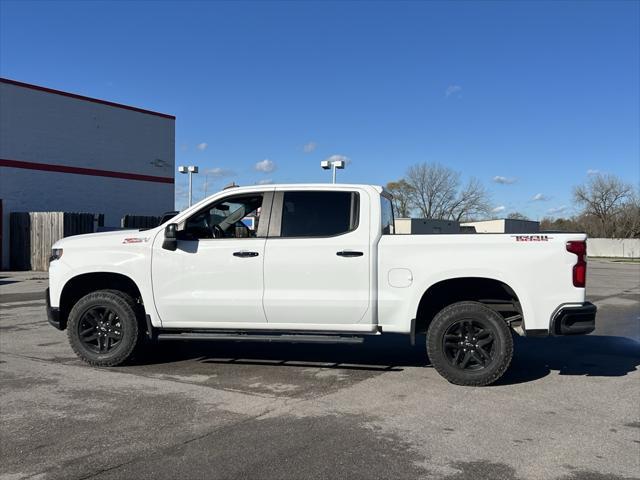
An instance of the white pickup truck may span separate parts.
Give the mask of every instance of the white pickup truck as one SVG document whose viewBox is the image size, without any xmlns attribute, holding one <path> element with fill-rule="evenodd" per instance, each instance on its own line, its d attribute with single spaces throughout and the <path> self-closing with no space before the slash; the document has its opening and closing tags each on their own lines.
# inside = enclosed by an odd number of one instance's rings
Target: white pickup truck
<svg viewBox="0 0 640 480">
<path fill-rule="evenodd" d="M 53 246 L 47 300 L 48 321 L 58 329 L 67 329 L 71 346 L 80 358 L 94 366 L 113 366 L 125 362 L 142 342 L 159 339 L 224 339 L 262 341 L 335 342 L 360 343 L 364 336 L 391 332 L 407 334 L 414 343 L 416 333 L 427 333 L 427 352 L 432 366 L 452 384 L 487 385 L 501 377 L 510 364 L 513 352 L 512 332 L 523 335 L 589 334 L 595 327 L 596 306 L 585 302 L 586 238 L 584 234 L 489 234 L 395 235 L 391 196 L 376 185 L 256 185 L 222 191 L 192 206 L 156 228 L 74 236 L 60 240 Z"/>
</svg>

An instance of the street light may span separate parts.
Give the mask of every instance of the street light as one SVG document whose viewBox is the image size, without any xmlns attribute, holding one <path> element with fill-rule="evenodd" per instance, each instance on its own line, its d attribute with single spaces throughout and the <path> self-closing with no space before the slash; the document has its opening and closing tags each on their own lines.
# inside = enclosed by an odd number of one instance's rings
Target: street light
<svg viewBox="0 0 640 480">
<path fill-rule="evenodd" d="M 336 170 L 345 168 L 345 160 L 325 160 L 321 162 L 321 168 L 327 170 L 332 169 L 332 183 L 336 184 Z"/>
<path fill-rule="evenodd" d="M 178 171 L 183 174 L 187 174 L 188 172 L 189 178 L 188 204 L 190 208 L 192 204 L 192 174 L 198 174 L 198 167 L 191 165 L 189 166 L 179 166 Z"/>
</svg>

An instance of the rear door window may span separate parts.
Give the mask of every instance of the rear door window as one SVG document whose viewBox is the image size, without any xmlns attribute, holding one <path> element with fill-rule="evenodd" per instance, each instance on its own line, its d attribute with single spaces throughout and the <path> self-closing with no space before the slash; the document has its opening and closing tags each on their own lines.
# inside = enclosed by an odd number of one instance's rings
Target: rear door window
<svg viewBox="0 0 640 480">
<path fill-rule="evenodd" d="M 357 192 L 333 191 L 288 191 L 283 193 L 283 198 L 280 237 L 288 238 L 297 237 L 329 237 L 347 233 L 356 229 L 358 224 L 359 208 L 359 198 Z"/>
</svg>

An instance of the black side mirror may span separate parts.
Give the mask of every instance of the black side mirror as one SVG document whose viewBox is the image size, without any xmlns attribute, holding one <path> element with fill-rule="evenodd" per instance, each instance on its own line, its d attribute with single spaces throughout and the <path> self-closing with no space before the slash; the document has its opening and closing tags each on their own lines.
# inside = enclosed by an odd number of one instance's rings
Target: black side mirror
<svg viewBox="0 0 640 480">
<path fill-rule="evenodd" d="M 164 236 L 164 240 L 162 246 L 163 249 L 174 251 L 177 249 L 177 229 L 178 225 L 175 223 L 171 223 L 165 227 Z"/>
<path fill-rule="evenodd" d="M 165 212 L 162 216 L 158 224 L 159 225 L 160 225 L 166 222 L 172 218 L 179 214 L 179 212 L 177 211 L 168 211 L 170 212 Z"/>
</svg>

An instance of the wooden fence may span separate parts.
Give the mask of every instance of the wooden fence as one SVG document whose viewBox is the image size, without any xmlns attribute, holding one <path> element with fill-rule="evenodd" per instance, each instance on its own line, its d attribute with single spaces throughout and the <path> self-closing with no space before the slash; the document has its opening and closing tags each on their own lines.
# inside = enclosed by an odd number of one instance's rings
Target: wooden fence
<svg viewBox="0 0 640 480">
<path fill-rule="evenodd" d="M 97 226 L 104 225 L 104 214 L 55 212 L 12 212 L 10 216 L 10 268 L 14 270 L 33 270 L 44 271 L 48 270 L 51 247 L 56 241 L 64 237 L 80 234 L 94 232 Z"/>
</svg>

